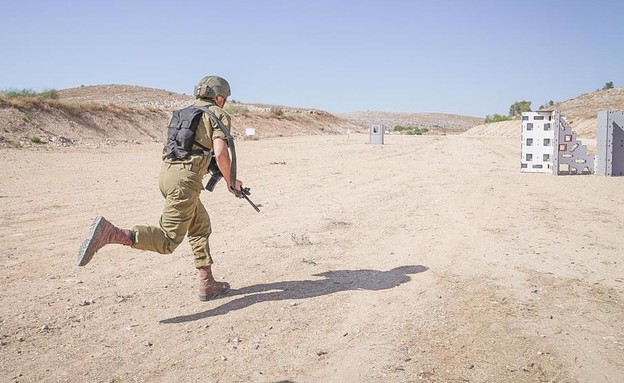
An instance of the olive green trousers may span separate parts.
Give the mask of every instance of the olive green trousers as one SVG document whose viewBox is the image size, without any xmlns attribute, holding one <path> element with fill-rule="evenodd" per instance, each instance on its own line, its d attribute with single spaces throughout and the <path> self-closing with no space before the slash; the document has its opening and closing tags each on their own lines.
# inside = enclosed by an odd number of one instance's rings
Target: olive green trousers
<svg viewBox="0 0 624 383">
<path fill-rule="evenodd" d="M 195 268 L 199 268 L 212 265 L 213 261 L 210 254 L 209 239 L 211 232 L 211 225 L 209 216 L 199 197 L 203 188 L 201 176 L 191 170 L 191 164 L 172 164 L 164 163 L 159 178 L 159 188 L 165 200 L 165 206 L 159 222 L 159 227 L 140 225 L 134 226 L 132 230 L 136 232 L 136 239 L 133 248 L 157 252 L 163 254 L 171 254 L 187 235 L 194 255 Z"/>
</svg>

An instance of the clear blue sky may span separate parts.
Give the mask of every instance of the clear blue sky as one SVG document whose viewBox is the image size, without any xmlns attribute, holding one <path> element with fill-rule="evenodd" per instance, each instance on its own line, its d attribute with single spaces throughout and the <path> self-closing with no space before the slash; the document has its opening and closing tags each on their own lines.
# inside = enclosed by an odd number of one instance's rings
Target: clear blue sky
<svg viewBox="0 0 624 383">
<path fill-rule="evenodd" d="M 279 1 L 257 0 L 186 1 L 79 0 L 7 0 L 0 3 L 0 88 L 63 89 L 82 85 L 133 84 L 191 94 L 194 85 L 206 74 L 219 74 L 230 81 L 234 100 L 316 108 L 335 113 L 366 110 L 402 112 L 438 112 L 480 116 L 496 113 L 506 114 L 514 101 L 531 100 L 534 108 L 550 100 L 562 101 L 600 88 L 609 80 L 617 87 L 624 85 L 624 0 L 521 0 L 413 0 L 360 1 L 352 0 Z"/>
</svg>

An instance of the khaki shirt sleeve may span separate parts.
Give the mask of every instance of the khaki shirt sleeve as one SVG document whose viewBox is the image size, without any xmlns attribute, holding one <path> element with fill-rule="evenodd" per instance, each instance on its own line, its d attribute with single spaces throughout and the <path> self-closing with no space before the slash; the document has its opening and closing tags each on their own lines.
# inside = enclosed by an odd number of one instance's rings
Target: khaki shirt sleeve
<svg viewBox="0 0 624 383">
<path fill-rule="evenodd" d="M 202 145 L 209 148 L 213 149 L 213 141 L 216 139 L 226 139 L 226 136 L 218 124 L 211 119 L 209 114 L 204 113 L 196 131 L 196 141 Z M 230 130 L 231 124 L 231 117 L 224 111 L 216 106 L 212 106 L 209 108 L 228 130 Z"/>
<path fill-rule="evenodd" d="M 223 124 L 227 129 L 229 131 L 231 131 L 231 118 L 227 112 L 217 106 L 213 106 L 209 108 Z M 211 120 L 208 116 L 204 116 L 210 119 L 210 123 L 212 128 L 212 133 L 211 137 L 213 141 L 216 139 L 226 139 L 226 135 L 218 125 L 218 124 Z"/>
</svg>

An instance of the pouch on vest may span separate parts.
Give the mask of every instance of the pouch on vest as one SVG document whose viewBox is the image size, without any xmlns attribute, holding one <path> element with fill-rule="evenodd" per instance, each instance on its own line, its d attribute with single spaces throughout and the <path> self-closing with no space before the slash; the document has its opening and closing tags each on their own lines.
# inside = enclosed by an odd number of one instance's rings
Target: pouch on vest
<svg viewBox="0 0 624 383">
<path fill-rule="evenodd" d="M 172 118 L 168 126 L 166 152 L 166 156 L 171 159 L 183 160 L 193 155 L 204 154 L 204 151 L 210 151 L 210 149 L 203 146 L 195 141 L 195 136 L 196 130 L 204 110 L 192 105 L 173 112 Z M 199 146 L 201 150 L 193 150 L 193 145 Z"/>
</svg>

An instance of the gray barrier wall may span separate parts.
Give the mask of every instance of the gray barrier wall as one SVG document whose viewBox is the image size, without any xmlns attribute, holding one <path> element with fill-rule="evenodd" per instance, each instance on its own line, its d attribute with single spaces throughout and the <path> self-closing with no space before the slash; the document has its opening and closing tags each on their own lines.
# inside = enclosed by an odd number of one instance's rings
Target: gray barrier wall
<svg viewBox="0 0 624 383">
<path fill-rule="evenodd" d="M 600 111 L 598 115 L 597 147 L 596 160 L 596 174 L 607 176 L 620 176 L 624 175 L 624 112 L 608 111 Z"/>
</svg>

